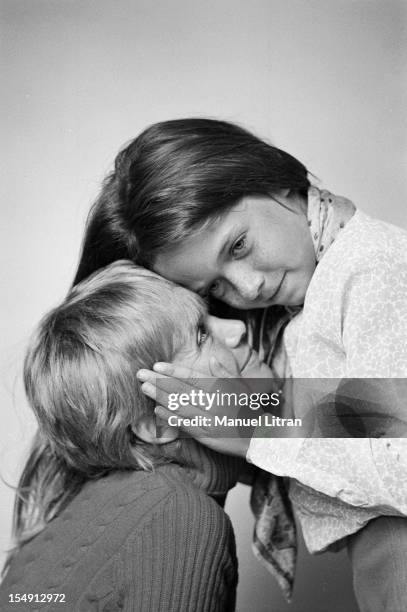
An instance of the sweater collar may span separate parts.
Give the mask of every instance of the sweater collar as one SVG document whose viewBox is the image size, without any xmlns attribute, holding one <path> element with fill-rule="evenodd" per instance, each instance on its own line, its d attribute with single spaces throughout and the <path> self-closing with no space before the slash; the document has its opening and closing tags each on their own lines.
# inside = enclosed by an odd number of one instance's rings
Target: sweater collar
<svg viewBox="0 0 407 612">
<path fill-rule="evenodd" d="M 198 487 L 210 495 L 215 496 L 224 496 L 236 483 L 244 463 L 242 459 L 218 453 L 205 447 L 195 440 L 189 437 L 179 439 L 167 444 L 162 445 L 160 449 L 164 456 L 170 466 L 176 465 L 182 468 L 182 472 Z"/>
</svg>

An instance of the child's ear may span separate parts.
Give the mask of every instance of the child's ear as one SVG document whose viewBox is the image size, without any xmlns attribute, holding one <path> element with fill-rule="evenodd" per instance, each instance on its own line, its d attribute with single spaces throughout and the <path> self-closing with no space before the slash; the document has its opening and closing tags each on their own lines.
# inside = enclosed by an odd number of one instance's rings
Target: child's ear
<svg viewBox="0 0 407 612">
<path fill-rule="evenodd" d="M 173 441 L 178 438 L 179 432 L 178 427 L 171 427 L 160 419 L 152 415 L 145 415 L 139 419 L 132 429 L 136 436 L 147 443 L 156 444 L 165 444 Z"/>
</svg>

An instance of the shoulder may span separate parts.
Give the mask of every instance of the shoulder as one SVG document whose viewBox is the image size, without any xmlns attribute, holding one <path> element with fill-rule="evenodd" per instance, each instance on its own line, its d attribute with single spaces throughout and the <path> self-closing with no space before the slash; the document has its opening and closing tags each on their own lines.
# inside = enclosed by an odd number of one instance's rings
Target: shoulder
<svg viewBox="0 0 407 612">
<path fill-rule="evenodd" d="M 169 515 L 171 505 L 176 504 L 180 516 L 190 517 L 198 512 L 202 517 L 206 516 L 216 522 L 228 520 L 227 516 L 223 510 L 206 492 L 195 485 L 187 476 L 180 466 L 171 463 L 156 467 L 154 471 L 148 472 L 140 471 L 114 472 L 94 483 L 89 483 L 77 497 L 74 501 L 71 510 L 76 512 L 87 506 L 94 516 L 98 514 L 109 514 L 110 508 L 115 507 L 121 508 L 124 512 L 130 516 L 134 526 L 137 526 L 137 517 L 154 516 L 159 510 Z"/>
<path fill-rule="evenodd" d="M 358 289 L 364 302 L 375 295 L 381 297 L 389 291 L 406 293 L 407 285 L 407 231 L 371 217 L 358 210 L 353 217 L 338 236 L 318 265 L 308 289 L 305 305 L 311 304 L 313 308 L 322 303 L 339 304 L 346 301 L 349 294 Z"/>
<path fill-rule="evenodd" d="M 161 520 L 179 533 L 185 531 L 197 537 L 201 537 L 203 528 L 211 534 L 222 534 L 228 538 L 232 532 L 231 524 L 227 515 L 218 503 L 192 482 L 185 474 L 183 469 L 173 463 L 158 467 L 154 472 L 120 472 L 112 474 L 84 492 L 77 499 L 78 506 L 82 505 L 82 496 L 89 501 L 94 516 L 107 516 L 116 510 L 122 515 L 121 528 L 136 534 L 139 529 L 156 529 Z"/>
<path fill-rule="evenodd" d="M 401 228 L 371 217 L 362 211 L 358 210 L 336 239 L 317 267 L 322 271 L 326 271 L 330 268 L 335 268 L 343 274 L 356 272 L 360 269 L 379 269 L 379 262 L 383 263 L 388 267 L 396 268 L 407 264 L 407 231 Z"/>
<path fill-rule="evenodd" d="M 166 524 L 171 526 L 178 534 L 187 533 L 198 540 L 211 538 L 223 540 L 233 538 L 233 529 L 229 518 L 220 505 L 212 498 L 182 475 L 182 470 L 174 466 L 167 466 L 161 470 L 160 478 L 167 491 L 166 498 L 156 505 L 153 515 L 165 516 Z"/>
</svg>

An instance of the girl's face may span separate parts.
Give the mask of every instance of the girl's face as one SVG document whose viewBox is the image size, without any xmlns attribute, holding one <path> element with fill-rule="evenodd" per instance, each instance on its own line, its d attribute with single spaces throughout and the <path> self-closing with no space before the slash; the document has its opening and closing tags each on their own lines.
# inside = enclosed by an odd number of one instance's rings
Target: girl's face
<svg viewBox="0 0 407 612">
<path fill-rule="evenodd" d="M 247 196 L 217 220 L 206 224 L 183 243 L 158 256 L 153 267 L 159 274 L 204 296 L 211 294 L 218 299 L 240 309 L 263 308 L 275 304 L 291 306 L 302 304 L 316 264 L 314 250 L 306 216 L 306 204 L 298 194 L 284 190 L 275 195 L 276 201 L 270 197 L 256 196 Z"/>
<path fill-rule="evenodd" d="M 210 315 L 203 315 L 197 324 L 195 329 L 186 345 L 181 348 L 173 359 L 173 363 L 185 365 L 205 376 L 211 376 L 210 361 L 211 357 L 215 357 L 231 374 L 248 378 L 270 378 L 271 370 L 267 365 L 260 361 L 257 352 L 251 349 L 246 340 L 246 331 L 244 323 L 238 320 L 220 319 Z"/>
</svg>

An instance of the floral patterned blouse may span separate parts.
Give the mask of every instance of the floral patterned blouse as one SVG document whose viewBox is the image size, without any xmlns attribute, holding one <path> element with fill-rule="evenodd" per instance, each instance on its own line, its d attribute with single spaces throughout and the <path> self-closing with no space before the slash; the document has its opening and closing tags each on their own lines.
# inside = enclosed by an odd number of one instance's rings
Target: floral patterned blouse
<svg viewBox="0 0 407 612">
<path fill-rule="evenodd" d="M 290 374 L 295 378 L 331 379 L 333 385 L 344 379 L 387 379 L 386 394 L 393 392 L 392 383 L 397 383 L 395 395 L 382 398 L 399 423 L 406 423 L 405 428 L 391 430 L 391 436 L 407 435 L 407 405 L 400 398 L 400 390 L 407 379 L 407 231 L 372 218 L 358 210 L 320 261 L 309 286 L 303 308 L 287 325 L 283 339 Z M 290 497 L 302 526 L 305 540 L 310 552 L 318 552 L 338 544 L 342 538 L 357 531 L 373 518 L 382 515 L 407 515 L 407 437 L 311 438 L 264 438 L 252 437 L 247 456 L 248 461 L 276 475 L 290 477 Z M 296 416 L 301 412 L 301 406 L 294 405 Z"/>
</svg>

